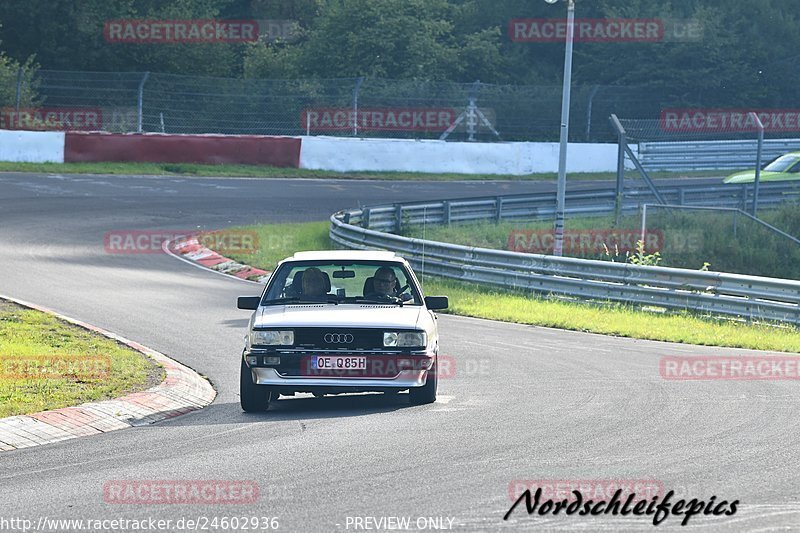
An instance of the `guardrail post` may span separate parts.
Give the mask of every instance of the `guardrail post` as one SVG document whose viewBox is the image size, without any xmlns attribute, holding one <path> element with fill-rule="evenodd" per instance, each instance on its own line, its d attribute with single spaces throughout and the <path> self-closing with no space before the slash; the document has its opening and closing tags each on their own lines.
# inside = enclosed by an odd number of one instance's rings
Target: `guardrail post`
<svg viewBox="0 0 800 533">
<path fill-rule="evenodd" d="M 497 196 L 495 200 L 496 214 L 496 220 L 495 218 L 496 224 L 500 222 L 502 218 L 502 211 L 503 201 L 502 197 Z"/>
<path fill-rule="evenodd" d="M 350 222 L 350 213 L 349 211 L 345 211 L 343 215 L 343 221 L 345 224 L 349 224 Z"/>
<path fill-rule="evenodd" d="M 685 201 L 685 191 L 683 188 L 679 188 L 678 191 L 678 205 L 684 205 Z"/>
<path fill-rule="evenodd" d="M 370 208 L 363 208 L 362 211 L 361 224 L 362 228 L 367 229 L 371 228 L 370 227 Z"/>
<path fill-rule="evenodd" d="M 745 210 L 747 209 L 747 186 L 746 184 L 742 184 L 741 191 L 741 202 L 740 209 Z"/>
<path fill-rule="evenodd" d="M 443 201 L 443 220 L 445 225 L 450 225 L 451 221 L 451 206 L 449 201 Z"/>
<path fill-rule="evenodd" d="M 402 229 L 402 204 L 395 204 L 395 232 L 400 233 Z"/>
</svg>

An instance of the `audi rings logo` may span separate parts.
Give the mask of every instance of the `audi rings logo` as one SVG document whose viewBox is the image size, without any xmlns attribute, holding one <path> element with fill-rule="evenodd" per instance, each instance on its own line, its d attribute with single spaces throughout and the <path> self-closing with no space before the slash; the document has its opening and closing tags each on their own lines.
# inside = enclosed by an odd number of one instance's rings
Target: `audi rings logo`
<svg viewBox="0 0 800 533">
<path fill-rule="evenodd" d="M 346 333 L 328 333 L 324 335 L 324 342 L 331 344 L 348 344 L 353 342 L 354 338 L 352 334 Z"/>
</svg>

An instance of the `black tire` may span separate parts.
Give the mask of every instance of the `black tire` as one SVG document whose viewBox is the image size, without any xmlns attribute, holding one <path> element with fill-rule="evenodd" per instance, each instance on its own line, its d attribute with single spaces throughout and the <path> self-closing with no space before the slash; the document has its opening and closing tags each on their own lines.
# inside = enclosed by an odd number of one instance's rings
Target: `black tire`
<svg viewBox="0 0 800 533">
<path fill-rule="evenodd" d="M 420 405 L 432 403 L 436 402 L 438 383 L 437 366 L 435 361 L 431 369 L 428 373 L 425 386 L 410 388 L 409 391 L 410 403 L 413 405 Z"/>
<path fill-rule="evenodd" d="M 277 397 L 268 386 L 253 384 L 252 373 L 250 369 L 242 359 L 240 374 L 240 404 L 243 411 L 248 412 L 261 412 L 266 411 L 269 407 L 270 401 Z"/>
</svg>

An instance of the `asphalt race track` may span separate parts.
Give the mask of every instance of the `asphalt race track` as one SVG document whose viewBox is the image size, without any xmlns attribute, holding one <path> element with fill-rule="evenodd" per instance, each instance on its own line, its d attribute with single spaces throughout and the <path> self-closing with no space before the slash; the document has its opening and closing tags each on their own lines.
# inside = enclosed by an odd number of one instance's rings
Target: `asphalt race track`
<svg viewBox="0 0 800 533">
<path fill-rule="evenodd" d="M 455 358 L 457 373 L 441 381 L 436 404 L 410 408 L 404 395 L 392 398 L 379 395 L 284 399 L 269 413 L 245 416 L 238 404 L 239 357 L 248 314 L 235 308 L 235 296 L 257 293 L 257 286 L 196 268 L 162 254 L 118 255 L 104 252 L 102 235 L 109 230 L 214 228 L 257 221 L 321 220 L 345 206 L 405 200 L 514 193 L 555 188 L 553 183 L 409 182 L 282 180 L 29 175 L 0 173 L 0 293 L 43 305 L 126 336 L 173 357 L 209 377 L 220 394 L 210 407 L 174 420 L 0 455 L 0 517 L 67 519 L 170 519 L 210 517 L 278 517 L 281 531 L 356 531 L 354 517 L 410 517 L 413 531 L 418 517 L 439 517 L 454 530 L 490 531 L 499 529 L 652 530 L 652 517 L 528 516 L 522 504 L 506 522 L 502 518 L 511 505 L 509 486 L 516 480 L 654 480 L 687 499 L 741 500 L 735 517 L 694 516 L 683 530 L 784 530 L 800 527 L 800 502 L 794 490 L 800 486 L 800 390 L 796 381 L 665 381 L 658 375 L 659 356 L 740 354 L 744 351 L 632 340 L 441 315 L 442 353 Z M 255 480 L 261 490 L 257 503 L 240 505 L 138 505 L 104 503 L 103 486 L 111 480 Z M 658 529 L 680 528 L 680 517 L 669 516 Z"/>
</svg>

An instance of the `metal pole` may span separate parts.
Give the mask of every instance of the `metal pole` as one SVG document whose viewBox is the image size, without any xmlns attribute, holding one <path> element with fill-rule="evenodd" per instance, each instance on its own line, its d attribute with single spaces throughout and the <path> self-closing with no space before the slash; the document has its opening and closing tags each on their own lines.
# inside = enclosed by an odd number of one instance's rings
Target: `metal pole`
<svg viewBox="0 0 800 533">
<path fill-rule="evenodd" d="M 646 236 L 646 218 L 647 204 L 643 204 L 642 207 L 642 211 L 641 234 L 641 238 L 642 242 L 646 242 L 645 238 Z"/>
<path fill-rule="evenodd" d="M 149 76 L 149 71 L 145 72 L 139 84 L 138 91 L 138 103 L 137 109 L 138 113 L 137 128 L 137 132 L 142 133 L 142 129 L 143 101 L 143 88 Z"/>
<path fill-rule="evenodd" d="M 554 251 L 554 256 L 562 256 L 563 250 L 564 217 L 565 207 L 567 147 L 569 119 L 571 72 L 572 68 L 572 58 L 574 27 L 575 0 L 567 0 L 568 5 L 567 12 L 567 29 L 563 86 L 560 137 L 559 163 L 555 228 Z"/>
<path fill-rule="evenodd" d="M 590 142 L 590 137 L 592 116 L 593 100 L 598 91 L 600 87 L 599 85 L 594 85 L 591 91 L 588 99 L 587 114 L 586 140 L 587 143 Z"/>
<path fill-rule="evenodd" d="M 618 132 L 618 148 L 617 169 L 615 199 L 615 227 L 619 227 L 621 216 L 622 205 L 624 186 L 624 171 L 625 149 L 627 142 L 626 133 L 615 114 L 611 114 L 611 120 Z"/>
<path fill-rule="evenodd" d="M 23 67 L 19 67 L 17 75 L 16 91 L 15 104 L 15 110 L 18 114 L 20 108 L 21 92 L 21 88 L 23 76 Z"/>
<path fill-rule="evenodd" d="M 752 117 L 753 117 L 758 129 L 758 135 L 757 150 L 755 174 L 754 185 L 754 192 L 752 210 L 752 215 L 757 217 L 757 208 L 759 192 L 761 164 L 762 151 L 764 136 L 764 127 L 758 116 L 755 112 L 751 112 Z"/>
<path fill-rule="evenodd" d="M 360 88 L 364 80 L 364 77 L 359 77 L 356 81 L 353 92 L 353 106 L 354 112 L 353 135 L 356 136 L 358 135 L 358 97 Z"/>
</svg>

